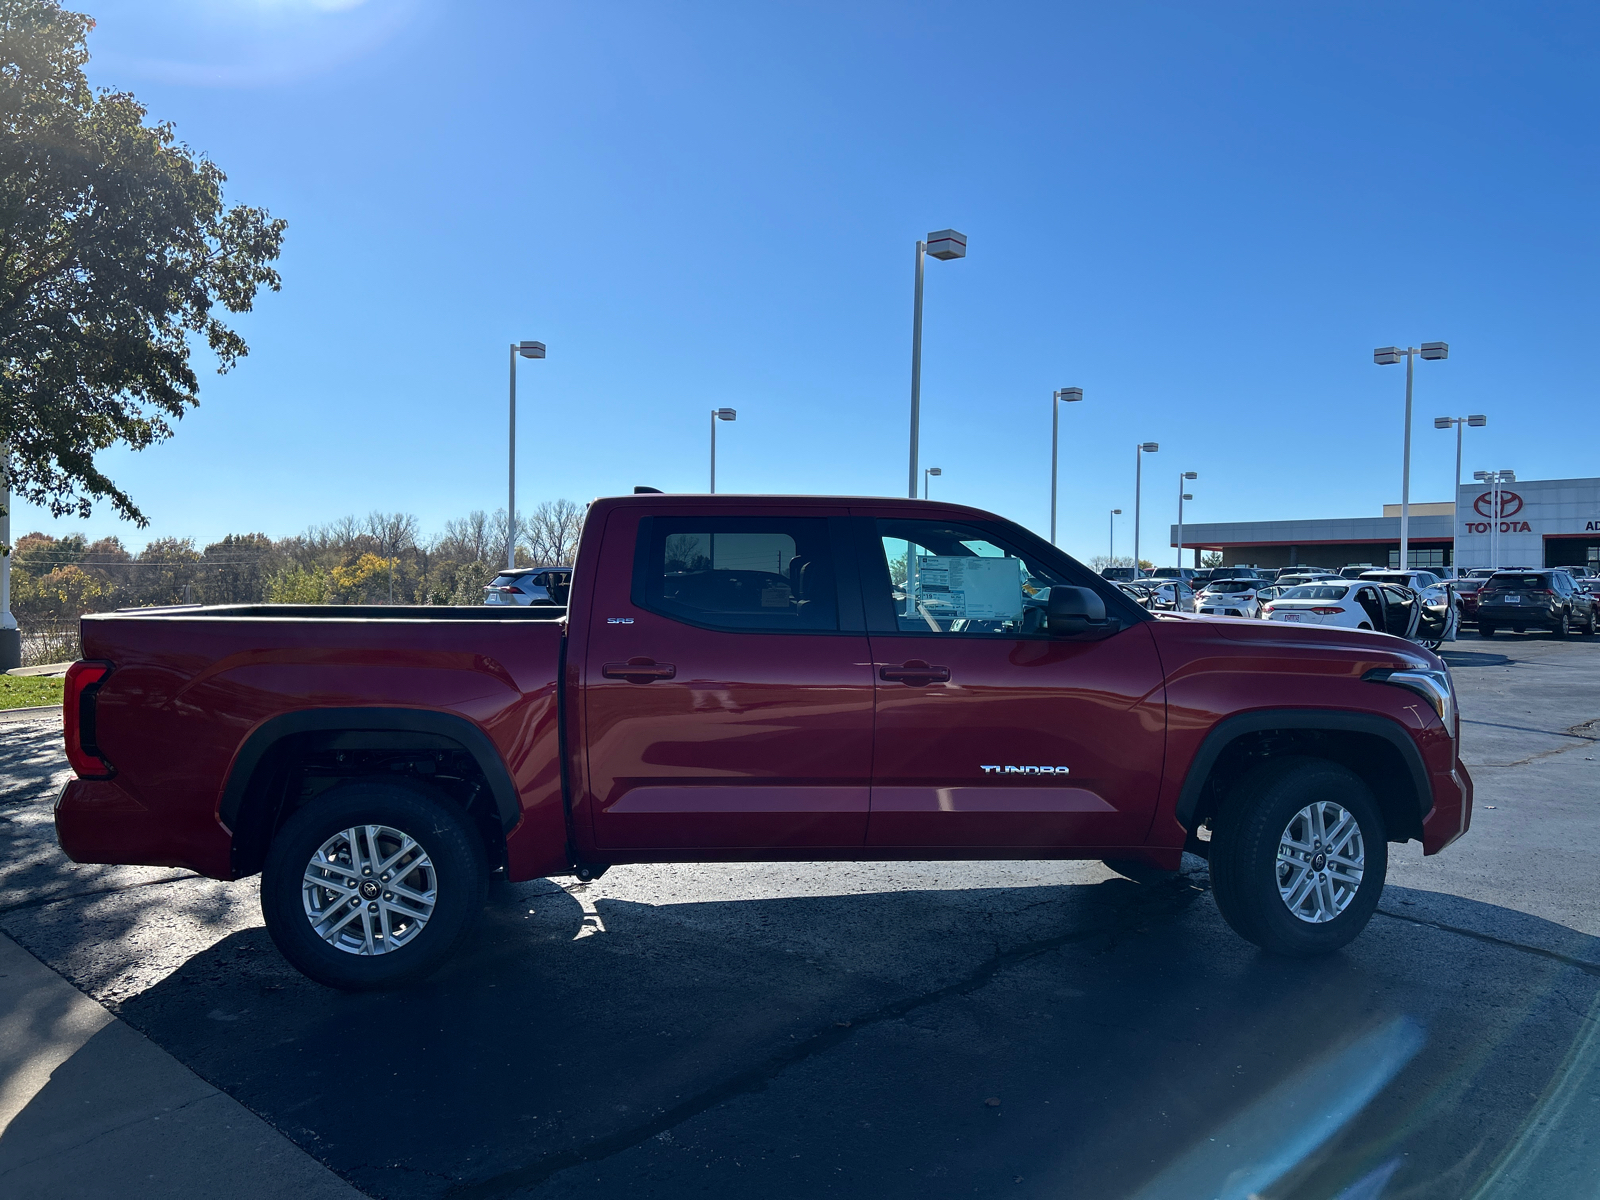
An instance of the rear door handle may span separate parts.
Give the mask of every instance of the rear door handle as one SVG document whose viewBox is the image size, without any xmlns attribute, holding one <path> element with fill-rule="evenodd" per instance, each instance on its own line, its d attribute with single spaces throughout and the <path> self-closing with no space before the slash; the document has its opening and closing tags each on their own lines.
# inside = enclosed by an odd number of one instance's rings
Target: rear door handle
<svg viewBox="0 0 1600 1200">
<path fill-rule="evenodd" d="M 910 686 L 924 686 L 933 682 L 947 682 L 950 678 L 950 671 L 947 667 L 931 665 L 921 660 L 911 660 L 899 666 L 885 666 L 880 668 L 879 675 L 883 681 L 904 683 Z"/>
<path fill-rule="evenodd" d="M 676 671 L 675 665 L 656 663 L 653 659 L 642 657 L 635 657 L 625 663 L 617 662 L 607 663 L 602 666 L 601 673 L 603 677 L 610 679 L 621 679 L 634 683 L 648 683 L 657 679 L 671 679 L 675 677 Z"/>
</svg>

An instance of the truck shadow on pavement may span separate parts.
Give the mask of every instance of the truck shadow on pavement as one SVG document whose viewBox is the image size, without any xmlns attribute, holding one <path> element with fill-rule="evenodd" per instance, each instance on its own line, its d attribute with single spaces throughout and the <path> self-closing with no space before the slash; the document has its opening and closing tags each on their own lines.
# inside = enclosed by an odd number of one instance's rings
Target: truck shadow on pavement
<svg viewBox="0 0 1600 1200">
<path fill-rule="evenodd" d="M 573 892 L 546 881 L 497 887 L 475 940 L 434 978 L 403 994 L 341 995 L 305 981 L 279 958 L 260 926 L 234 931 L 119 1007 L 123 1018 L 371 1195 L 397 1198 L 603 1195 L 850 1195 L 1167 1196 L 1157 1174 L 1184 1155 L 1221 1154 L 1208 1140 L 1288 1111 L 1274 1090 L 1328 1071 L 1326 1055 L 1404 1020 L 1421 1045 L 1340 1129 L 1335 1095 L 1299 1124 L 1338 1132 L 1319 1147 L 1315 1136 L 1270 1194 L 1325 1198 L 1366 1179 L 1370 1196 L 1466 1195 L 1575 1067 L 1567 1055 L 1594 1026 L 1600 990 L 1600 939 L 1489 905 L 1391 886 L 1369 932 L 1343 952 L 1316 962 L 1274 959 L 1235 938 L 1215 913 L 1202 867 L 1149 887 L 1115 879 L 1079 884 L 659 903 L 605 897 L 607 881 Z M 26 1111 L 0 1143 L 30 1128 Z M 49 1112 L 49 1084 L 30 1107 Z"/>
</svg>

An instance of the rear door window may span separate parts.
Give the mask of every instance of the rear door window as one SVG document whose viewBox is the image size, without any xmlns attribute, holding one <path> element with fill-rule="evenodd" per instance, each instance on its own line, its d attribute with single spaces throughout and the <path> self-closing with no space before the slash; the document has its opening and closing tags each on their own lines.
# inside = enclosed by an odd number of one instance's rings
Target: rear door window
<svg viewBox="0 0 1600 1200">
<path fill-rule="evenodd" d="M 829 631 L 838 629 L 838 600 L 826 519 L 788 518 L 661 518 L 650 518 L 642 525 L 634 583 L 634 602 L 640 607 L 694 624 L 732 630 Z"/>
</svg>

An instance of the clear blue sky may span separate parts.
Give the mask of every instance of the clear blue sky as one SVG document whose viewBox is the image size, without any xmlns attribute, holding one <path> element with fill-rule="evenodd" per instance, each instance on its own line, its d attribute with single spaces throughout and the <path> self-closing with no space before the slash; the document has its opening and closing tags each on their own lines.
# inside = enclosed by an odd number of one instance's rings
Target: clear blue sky
<svg viewBox="0 0 1600 1200">
<path fill-rule="evenodd" d="M 934 493 L 1047 528 L 1050 390 L 1081 385 L 1087 400 L 1063 413 L 1062 543 L 1084 557 L 1103 552 L 1108 508 L 1132 509 L 1133 444 L 1160 441 L 1146 473 L 1146 546 L 1164 542 L 1181 470 L 1199 470 L 1190 520 L 1369 515 L 1398 498 L 1403 368 L 1372 365 L 1374 345 L 1446 339 L 1450 361 L 1419 364 L 1413 499 L 1447 499 L 1454 444 L 1431 417 L 1485 411 L 1491 426 L 1470 433 L 1466 468 L 1511 466 L 1526 478 L 1600 475 L 1595 443 L 1597 10 L 1581 4 L 810 4 L 498 3 L 480 0 L 89 0 L 94 82 L 130 89 L 230 174 L 229 195 L 289 219 L 282 288 L 241 323 L 253 352 L 230 376 L 203 375 L 202 403 L 164 447 L 103 458 L 151 518 L 143 532 L 102 513 L 83 525 L 21 510 L 14 528 L 214 539 L 229 531 L 285 535 L 350 512 L 409 510 L 432 532 L 453 515 L 504 505 L 506 342 L 539 337 L 551 357 L 522 367 L 519 501 L 706 487 L 708 410 L 731 404 L 740 419 L 720 429 L 720 490 L 899 494 L 905 478 L 913 241 L 947 225 L 970 236 L 968 259 L 928 265 L 922 461 L 945 469 Z"/>
</svg>

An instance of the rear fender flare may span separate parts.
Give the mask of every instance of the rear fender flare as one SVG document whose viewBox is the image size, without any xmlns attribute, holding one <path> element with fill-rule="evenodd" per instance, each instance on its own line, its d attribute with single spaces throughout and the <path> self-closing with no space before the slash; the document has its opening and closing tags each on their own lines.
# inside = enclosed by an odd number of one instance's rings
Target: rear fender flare
<svg viewBox="0 0 1600 1200">
<path fill-rule="evenodd" d="M 520 799 L 502 755 L 483 730 L 464 717 L 438 711 L 385 707 L 316 708 L 287 713 L 268 719 L 250 733 L 233 760 L 218 806 L 218 818 L 237 837 L 239 816 L 256 771 L 268 753 L 287 738 L 308 733 L 365 733 L 369 732 L 438 735 L 457 743 L 473 757 L 488 783 L 504 833 L 509 833 L 521 819 Z"/>
</svg>

